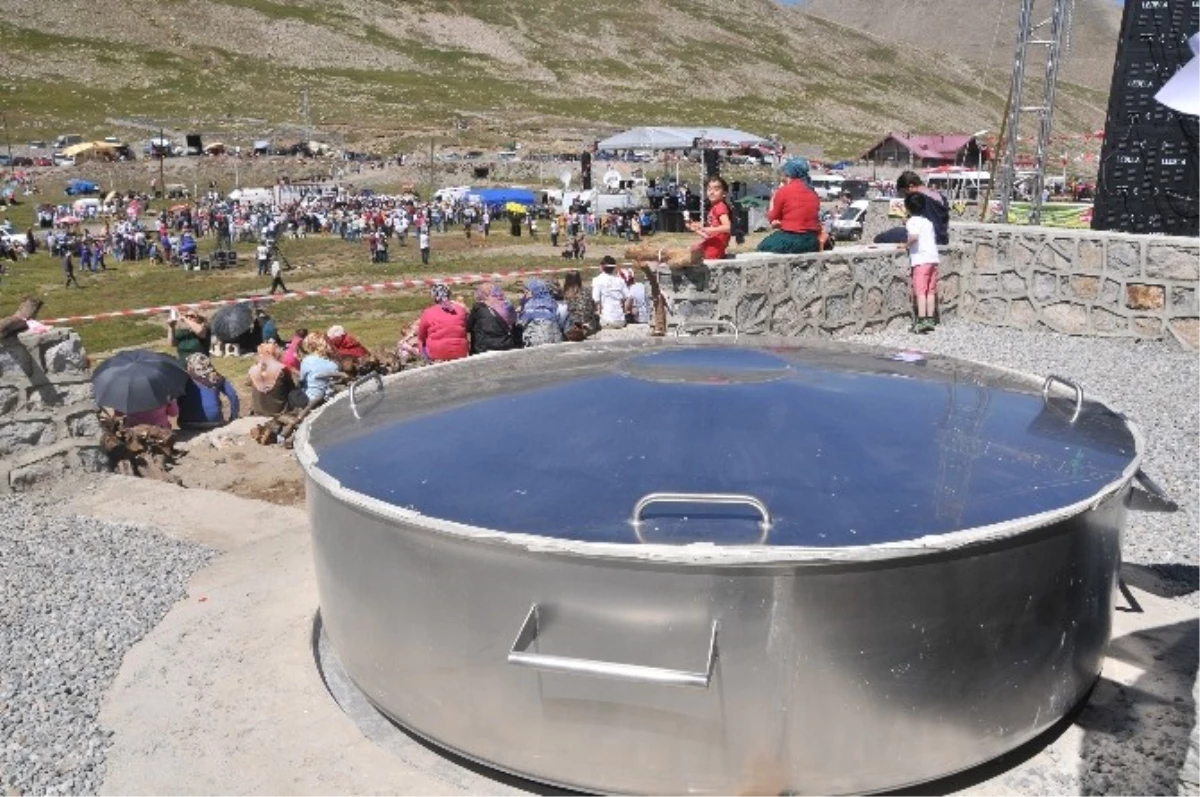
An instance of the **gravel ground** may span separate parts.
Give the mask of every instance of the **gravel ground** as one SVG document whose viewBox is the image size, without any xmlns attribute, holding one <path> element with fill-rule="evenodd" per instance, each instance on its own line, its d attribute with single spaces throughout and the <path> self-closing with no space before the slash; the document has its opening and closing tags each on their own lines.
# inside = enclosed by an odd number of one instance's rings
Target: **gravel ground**
<svg viewBox="0 0 1200 797">
<path fill-rule="evenodd" d="M 104 757 L 111 733 L 97 724 L 101 702 L 127 650 L 155 626 L 177 600 L 184 596 L 188 578 L 214 554 L 208 549 L 172 540 L 145 528 L 61 514 L 53 491 L 0 498 L 0 792 L 11 794 L 96 794 L 104 776 Z"/>
<path fill-rule="evenodd" d="M 1149 567 L 1170 583 L 1173 592 L 1196 601 L 1200 500 L 1200 357 L 1168 343 L 1078 337 L 984 326 L 952 321 L 925 335 L 916 335 L 902 328 L 854 338 L 857 342 L 914 349 L 989 363 L 1038 375 L 1058 374 L 1079 384 L 1087 395 L 1099 398 L 1137 423 L 1147 440 L 1143 468 L 1182 507 L 1178 513 L 1129 512 L 1123 543 L 1124 561 Z"/>
</svg>

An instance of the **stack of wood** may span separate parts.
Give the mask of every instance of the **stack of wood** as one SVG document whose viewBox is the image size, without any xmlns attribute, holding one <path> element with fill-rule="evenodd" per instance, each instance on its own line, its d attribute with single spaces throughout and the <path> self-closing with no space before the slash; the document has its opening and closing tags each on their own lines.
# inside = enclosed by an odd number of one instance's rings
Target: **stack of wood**
<svg viewBox="0 0 1200 797">
<path fill-rule="evenodd" d="M 640 266 L 648 264 L 663 264 L 671 268 L 687 268 L 701 265 L 703 261 L 703 251 L 699 249 L 676 247 L 658 247 L 648 244 L 643 244 L 636 247 L 626 248 L 624 255 L 626 260 L 634 261 Z"/>
<path fill-rule="evenodd" d="M 161 480 L 182 486 L 182 481 L 168 471 L 174 465 L 178 456 L 175 446 L 175 435 L 173 430 L 145 424 L 126 427 L 124 418 L 101 414 L 102 435 L 101 444 L 108 456 L 111 469 L 123 475 Z"/>
<path fill-rule="evenodd" d="M 250 433 L 251 438 L 261 445 L 273 445 L 283 439 L 285 447 L 290 447 L 292 435 L 302 419 L 303 413 L 298 410 L 289 410 L 275 416 L 253 428 Z"/>
</svg>

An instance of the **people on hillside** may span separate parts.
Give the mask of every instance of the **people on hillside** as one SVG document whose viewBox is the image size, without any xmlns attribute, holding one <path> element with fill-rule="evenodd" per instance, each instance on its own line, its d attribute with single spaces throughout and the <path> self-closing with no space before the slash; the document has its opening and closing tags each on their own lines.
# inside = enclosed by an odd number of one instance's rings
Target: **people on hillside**
<svg viewBox="0 0 1200 797">
<path fill-rule="evenodd" d="M 257 362 L 249 369 L 248 376 L 251 386 L 251 414 L 265 416 L 274 416 L 288 409 L 288 396 L 295 386 L 291 373 L 280 359 L 281 349 L 274 341 L 263 342 L 257 349 Z"/>
<path fill-rule="evenodd" d="M 424 357 L 434 362 L 458 359 L 469 355 L 470 345 L 467 323 L 468 312 L 465 307 L 451 299 L 449 287 L 440 283 L 433 286 L 431 292 L 433 304 L 425 309 L 420 316 L 417 333 Z"/>
<path fill-rule="evenodd" d="M 522 328 L 522 340 L 524 347 L 528 348 L 563 341 L 568 327 L 568 315 L 565 305 L 556 300 L 552 293 L 551 286 L 543 280 L 534 278 L 526 284 L 528 294 L 522 303 L 518 318 Z"/>
<path fill-rule="evenodd" d="M 188 308 L 184 310 L 177 318 L 173 317 L 168 320 L 168 344 L 174 347 L 180 360 L 186 362 L 189 356 L 199 353 L 208 354 L 211 348 L 211 333 L 206 319 L 197 310 Z"/>
<path fill-rule="evenodd" d="M 503 351 L 513 349 L 516 345 L 514 338 L 514 328 L 516 321 L 516 311 L 499 286 L 486 281 L 477 287 L 475 295 L 475 302 L 468 317 L 468 329 L 470 337 L 470 354 L 477 354 L 493 351 Z"/>
<path fill-rule="evenodd" d="M 768 213 L 768 219 L 773 231 L 758 244 L 757 251 L 783 254 L 798 254 L 820 251 L 820 234 L 822 227 L 820 219 L 820 200 L 809 184 L 809 163 L 805 158 L 797 157 L 786 161 L 781 169 L 786 181 L 773 195 Z"/>
<path fill-rule="evenodd" d="M 186 358 L 186 368 L 190 378 L 185 387 L 185 393 L 179 400 L 178 425 L 182 428 L 212 428 L 226 423 L 221 401 L 223 395 L 229 405 L 229 422 L 239 418 L 240 402 L 237 392 L 229 381 L 217 371 L 208 355 L 203 353 L 193 353 Z"/>
<path fill-rule="evenodd" d="M 706 184 L 706 195 L 709 205 L 705 221 L 688 221 L 687 228 L 702 238 L 693 248 L 702 250 L 704 259 L 708 260 L 724 258 L 731 238 L 732 222 L 729 207 L 725 201 L 729 188 L 728 184 L 722 177 L 714 176 L 709 178 Z"/>
<path fill-rule="evenodd" d="M 356 337 L 346 331 L 342 325 L 332 325 L 325 334 L 332 353 L 336 358 L 349 358 L 356 359 L 369 356 L 369 351 Z"/>
<path fill-rule="evenodd" d="M 626 301 L 629 297 L 629 290 L 624 280 L 615 274 L 616 262 L 614 258 L 606 255 L 601 260 L 601 273 L 592 280 L 591 297 L 599 309 L 599 324 L 601 328 L 623 328 L 625 324 L 625 309 Z"/>
<path fill-rule="evenodd" d="M 573 340 L 582 340 L 598 332 L 601 327 L 596 305 L 590 292 L 584 288 L 580 271 L 574 270 L 565 274 L 563 292 L 568 314 L 568 323 L 567 338 Z"/>
</svg>

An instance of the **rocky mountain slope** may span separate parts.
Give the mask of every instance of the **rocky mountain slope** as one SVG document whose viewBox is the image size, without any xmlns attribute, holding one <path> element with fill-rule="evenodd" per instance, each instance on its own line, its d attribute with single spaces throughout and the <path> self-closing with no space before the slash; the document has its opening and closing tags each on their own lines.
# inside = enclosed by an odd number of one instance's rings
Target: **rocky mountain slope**
<svg viewBox="0 0 1200 797">
<path fill-rule="evenodd" d="M 570 148 L 624 126 L 639 124 L 728 124 L 837 156 L 854 155 L 887 130 L 965 131 L 998 126 L 1008 84 L 1009 57 L 990 65 L 959 55 L 942 58 L 931 71 L 926 53 L 769 0 L 600 0 L 584 5 L 565 0 L 529 3 L 510 0 L 128 0 L 0 0 L 0 31 L 6 67 L 0 72 L 0 100 L 16 140 L 76 129 L 86 135 L 158 128 L 195 129 L 239 145 L 264 136 L 318 136 L 349 146 L 383 151 L 429 146 L 498 146 L 513 139 L 543 149 Z M 1058 130 L 1082 131 L 1102 125 L 1107 92 L 1068 83 L 1059 90 Z M 993 6 L 1000 0 L 937 0 L 933 5 L 964 2 Z"/>
<path fill-rule="evenodd" d="M 1021 3 L 1017 0 L 803 0 L 799 6 L 804 12 L 881 38 L 895 45 L 932 52 L 948 53 L 984 67 L 990 66 L 1003 70 L 1011 68 Z M 1122 8 L 1113 0 L 1075 0 L 1066 57 L 1060 68 L 1060 79 L 1105 92 L 1109 90 L 1121 24 Z M 1035 0 L 1033 19 L 1035 24 L 1050 19 L 1054 0 Z M 1044 56 L 1035 48 L 1032 60 L 1040 67 L 1044 62 Z M 1039 33 L 1050 33 L 1048 23 Z"/>
</svg>

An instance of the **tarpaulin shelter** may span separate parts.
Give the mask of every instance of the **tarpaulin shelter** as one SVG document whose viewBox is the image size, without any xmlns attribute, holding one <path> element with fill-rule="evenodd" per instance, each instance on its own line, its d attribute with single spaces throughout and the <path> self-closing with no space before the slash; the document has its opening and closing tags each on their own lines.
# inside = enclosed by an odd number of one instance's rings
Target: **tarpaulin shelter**
<svg viewBox="0 0 1200 797">
<path fill-rule="evenodd" d="M 63 155 L 80 160 L 92 158 L 108 159 L 115 158 L 120 145 L 101 141 L 85 142 L 68 147 L 62 150 Z"/>
<path fill-rule="evenodd" d="M 737 129 L 717 127 L 668 127 L 651 126 L 633 128 L 600 141 L 597 145 L 598 150 L 631 150 L 636 149 L 659 150 L 684 150 L 698 147 L 702 149 L 734 149 L 768 147 L 774 146 L 771 141 L 763 137 Z"/>
<path fill-rule="evenodd" d="M 510 187 L 506 188 L 472 188 L 468 193 L 469 200 L 476 200 L 489 206 L 502 205 L 513 202 L 526 206 L 531 206 L 537 204 L 537 196 L 535 192 L 529 189 Z"/>
</svg>

